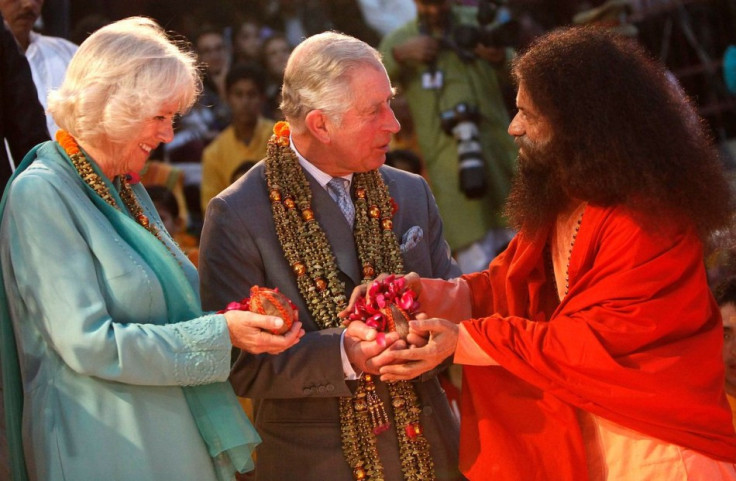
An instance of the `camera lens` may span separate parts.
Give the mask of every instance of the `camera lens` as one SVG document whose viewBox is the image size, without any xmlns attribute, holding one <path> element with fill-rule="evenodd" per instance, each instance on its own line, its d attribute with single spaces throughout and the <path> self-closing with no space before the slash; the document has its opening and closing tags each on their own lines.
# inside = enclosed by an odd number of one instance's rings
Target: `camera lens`
<svg viewBox="0 0 736 481">
<path fill-rule="evenodd" d="M 466 120 L 458 123 L 453 129 L 453 134 L 458 142 L 458 158 L 459 178 L 460 188 L 468 198 L 476 198 L 480 197 L 484 194 L 486 189 L 485 170 L 481 144 L 478 139 L 478 129 L 476 123 L 471 121 Z"/>
</svg>

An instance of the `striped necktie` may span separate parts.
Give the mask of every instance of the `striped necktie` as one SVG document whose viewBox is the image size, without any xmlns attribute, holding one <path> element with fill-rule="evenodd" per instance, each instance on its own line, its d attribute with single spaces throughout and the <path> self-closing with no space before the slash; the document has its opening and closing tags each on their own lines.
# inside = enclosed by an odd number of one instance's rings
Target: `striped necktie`
<svg viewBox="0 0 736 481">
<path fill-rule="evenodd" d="M 346 219 L 352 228 L 353 225 L 355 212 L 353 203 L 348 190 L 349 181 L 343 178 L 335 177 L 330 180 L 327 185 L 328 191 L 333 199 L 336 201 Z"/>
</svg>

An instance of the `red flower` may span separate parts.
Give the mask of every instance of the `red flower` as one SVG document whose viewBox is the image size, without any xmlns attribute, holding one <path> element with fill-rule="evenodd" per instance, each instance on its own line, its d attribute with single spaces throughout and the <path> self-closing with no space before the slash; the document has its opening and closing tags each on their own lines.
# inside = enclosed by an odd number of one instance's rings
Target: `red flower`
<svg viewBox="0 0 736 481">
<path fill-rule="evenodd" d="M 392 210 L 391 213 L 392 218 L 398 212 L 399 208 L 398 204 L 396 202 L 392 196 L 390 199 L 391 207 Z"/>
<path fill-rule="evenodd" d="M 129 183 L 131 184 L 135 184 L 139 183 L 141 179 L 140 175 L 137 172 L 131 171 L 126 174 L 126 178 Z"/>
<path fill-rule="evenodd" d="M 396 305 L 412 317 L 419 310 L 419 304 L 416 300 L 416 292 L 406 288 L 406 282 L 403 277 L 397 279 L 395 275 L 391 275 L 382 280 L 373 282 L 368 288 L 368 296 L 370 303 L 364 297 L 357 300 L 352 312 L 349 314 L 347 323 L 354 321 L 363 321 L 368 326 L 384 333 L 392 328 L 389 326 L 390 310 L 392 305 Z"/>
<path fill-rule="evenodd" d="M 78 145 L 75 139 L 66 131 L 60 128 L 56 133 L 55 137 L 57 142 L 58 142 L 69 156 L 71 156 L 80 152 Z"/>
</svg>

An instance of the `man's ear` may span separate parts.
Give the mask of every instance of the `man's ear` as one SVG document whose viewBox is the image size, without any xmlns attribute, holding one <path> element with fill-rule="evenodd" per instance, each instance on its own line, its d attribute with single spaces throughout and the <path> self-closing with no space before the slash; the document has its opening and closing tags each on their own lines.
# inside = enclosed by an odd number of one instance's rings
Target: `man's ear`
<svg viewBox="0 0 736 481">
<path fill-rule="evenodd" d="M 320 141 L 325 144 L 330 143 L 331 139 L 327 124 L 328 120 L 323 111 L 317 109 L 311 111 L 306 115 L 305 124 L 310 133 Z"/>
</svg>

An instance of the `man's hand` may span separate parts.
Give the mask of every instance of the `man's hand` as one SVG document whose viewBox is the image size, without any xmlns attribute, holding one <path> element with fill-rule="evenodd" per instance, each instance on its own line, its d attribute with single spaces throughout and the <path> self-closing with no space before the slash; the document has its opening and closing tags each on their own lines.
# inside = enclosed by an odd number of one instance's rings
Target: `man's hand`
<svg viewBox="0 0 736 481">
<path fill-rule="evenodd" d="M 377 375 L 381 367 L 391 361 L 389 354 L 392 350 L 405 348 L 406 344 L 399 339 L 399 335 L 395 332 L 387 333 L 379 333 L 373 328 L 366 326 L 362 321 L 352 321 L 348 326 L 344 339 L 345 352 L 351 364 L 356 372 L 365 372 Z"/>
<path fill-rule="evenodd" d="M 406 338 L 406 341 L 409 347 L 422 347 L 426 345 L 429 341 L 431 333 L 416 326 L 413 326 L 410 322 L 409 332 Z M 424 320 L 429 319 L 427 315 L 423 313 L 418 313 L 415 317 L 416 320 Z"/>
<path fill-rule="evenodd" d="M 436 59 L 440 46 L 438 40 L 426 35 L 421 35 L 411 38 L 402 44 L 398 45 L 393 48 L 393 55 L 397 62 L 402 63 L 414 61 L 427 64 L 431 63 Z"/>
<path fill-rule="evenodd" d="M 459 327 L 455 323 L 442 319 L 430 319 L 410 321 L 410 329 L 418 333 L 429 332 L 429 339 L 424 347 L 411 347 L 407 349 L 394 349 L 387 352 L 385 357 L 391 359 L 386 359 L 389 363 L 380 368 L 380 379 L 387 382 L 391 381 L 410 380 L 434 368 L 454 353 L 456 347 Z"/>
</svg>

